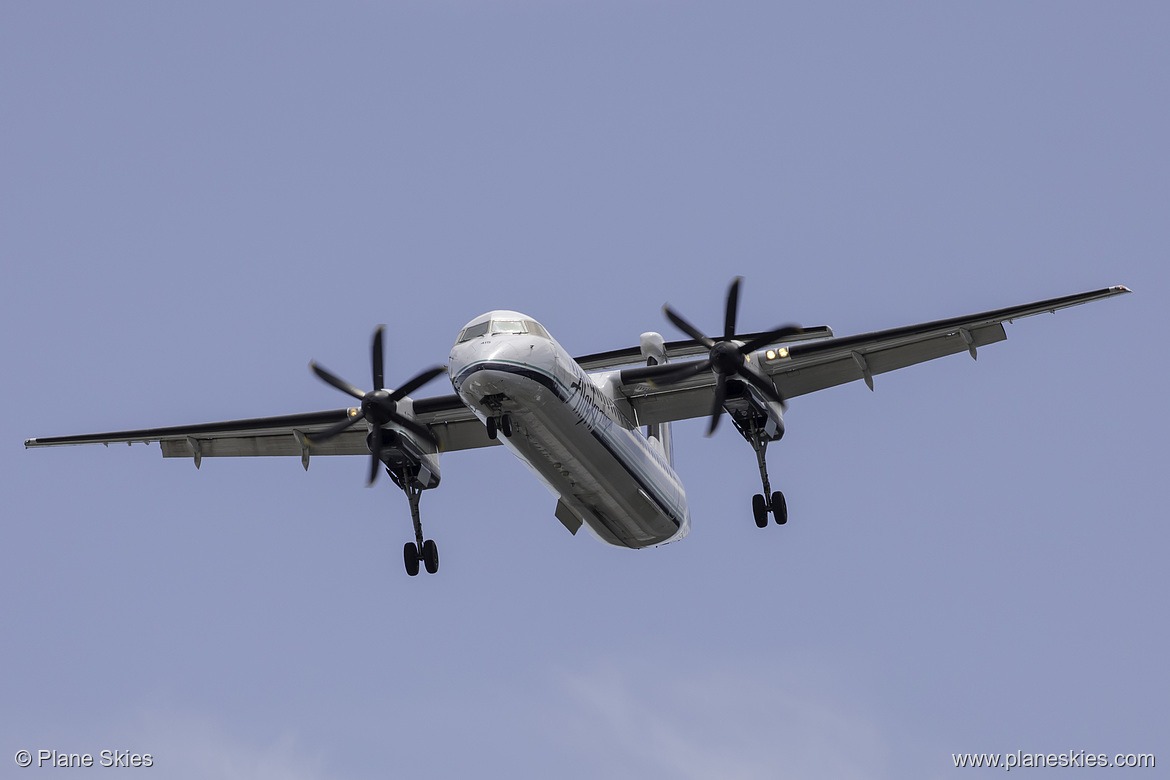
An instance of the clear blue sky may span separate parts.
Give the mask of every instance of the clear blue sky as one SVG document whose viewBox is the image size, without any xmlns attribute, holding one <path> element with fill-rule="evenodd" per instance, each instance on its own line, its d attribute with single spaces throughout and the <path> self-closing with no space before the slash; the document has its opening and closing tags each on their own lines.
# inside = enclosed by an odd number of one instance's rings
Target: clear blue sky
<svg viewBox="0 0 1170 780">
<path fill-rule="evenodd" d="M 1166 545 L 1167 248 L 1170 240 L 1170 13 L 1164 3 L 824 3 L 811 10 L 771 3 L 7 3 L 0 7 L 0 333 L 3 340 L 0 565 L 0 777 L 33 776 L 10 762 L 17 749 L 148 751 L 166 778 L 563 777 L 891 778 L 980 776 L 952 766 L 952 752 L 1150 752 L 1170 764 Z M 446 456 L 441 488 L 423 496 L 424 521 L 443 552 L 439 576 L 407 579 L 399 551 L 411 534 L 406 500 L 386 481 L 367 491 L 361 458 L 299 460 L 162 460 L 157 446 L 24 451 L 24 438 L 338 408 L 345 401 L 306 370 L 312 357 L 361 385 L 373 326 L 387 323 L 390 382 L 443 361 L 461 325 L 484 310 L 509 307 L 535 316 L 574 354 L 631 346 L 646 329 L 676 336 L 659 312 L 664 301 L 714 331 L 727 282 L 745 275 L 739 318 L 748 331 L 794 320 L 851 334 L 1123 283 L 1136 294 L 1014 324 L 1005 343 L 907 370 L 795 400 L 769 462 L 791 510 L 788 527 L 755 528 L 749 506 L 757 481 L 752 450 L 725 425 L 708 441 L 700 421 L 679 425 L 676 446 L 695 525 L 688 540 L 656 550 L 625 552 L 564 532 L 546 490 L 502 449 Z"/>
</svg>

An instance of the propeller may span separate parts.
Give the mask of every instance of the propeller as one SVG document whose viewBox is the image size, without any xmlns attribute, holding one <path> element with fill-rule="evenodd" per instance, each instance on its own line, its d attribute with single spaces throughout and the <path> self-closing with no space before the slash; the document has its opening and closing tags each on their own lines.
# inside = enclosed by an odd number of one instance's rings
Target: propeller
<svg viewBox="0 0 1170 780">
<path fill-rule="evenodd" d="M 794 324 L 783 325 L 760 335 L 741 345 L 734 341 L 741 277 L 735 277 L 728 291 L 726 302 L 723 337 L 719 341 L 710 338 L 667 305 L 662 308 L 665 316 L 677 327 L 709 350 L 708 357 L 702 361 L 680 367 L 677 371 L 664 374 L 656 378 L 658 383 L 676 383 L 708 370 L 714 373 L 716 380 L 715 393 L 707 436 L 712 435 L 717 428 L 727 394 L 727 379 L 737 377 L 753 385 L 768 399 L 784 405 L 785 401 L 772 382 L 759 374 L 747 362 L 745 356 L 763 346 L 802 333 L 802 327 Z"/>
<path fill-rule="evenodd" d="M 380 325 L 374 332 L 371 355 L 373 390 L 365 393 L 312 361 L 309 367 L 318 377 L 335 388 L 361 401 L 360 409 L 345 420 L 308 438 L 311 444 L 318 444 L 330 440 L 359 421 L 366 420 L 372 425 L 371 455 L 368 486 L 373 485 L 378 475 L 384 424 L 391 423 L 401 426 L 420 438 L 433 444 L 438 443 L 428 428 L 397 411 L 397 402 L 439 375 L 445 372 L 445 368 L 438 366 L 423 371 L 392 392 L 384 388 L 383 365 L 383 336 L 384 326 Z"/>
</svg>

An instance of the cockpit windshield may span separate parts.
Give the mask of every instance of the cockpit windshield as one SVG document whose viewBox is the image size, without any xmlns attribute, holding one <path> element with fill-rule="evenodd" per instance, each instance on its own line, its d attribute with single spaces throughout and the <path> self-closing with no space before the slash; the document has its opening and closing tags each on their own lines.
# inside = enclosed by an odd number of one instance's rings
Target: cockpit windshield
<svg viewBox="0 0 1170 780">
<path fill-rule="evenodd" d="M 526 330 L 522 321 L 518 320 L 507 320 L 502 319 L 491 321 L 491 333 L 525 333 Z"/>
<path fill-rule="evenodd" d="M 491 319 L 469 325 L 460 334 L 458 343 L 462 343 L 477 337 L 489 334 L 522 334 L 533 335 L 549 339 L 548 333 L 535 321 L 527 319 Z"/>
<path fill-rule="evenodd" d="M 490 321 L 485 321 L 469 325 L 462 331 L 457 341 L 461 343 L 483 335 L 487 333 L 490 325 Z"/>
</svg>

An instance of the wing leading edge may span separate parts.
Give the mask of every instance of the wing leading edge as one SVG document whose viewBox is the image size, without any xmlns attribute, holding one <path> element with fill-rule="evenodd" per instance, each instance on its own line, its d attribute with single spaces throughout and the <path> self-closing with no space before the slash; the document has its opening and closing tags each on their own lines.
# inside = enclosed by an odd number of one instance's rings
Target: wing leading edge
<svg viewBox="0 0 1170 780">
<path fill-rule="evenodd" d="M 850 336 L 827 338 L 806 343 L 791 344 L 780 350 L 761 349 L 752 355 L 751 361 L 772 379 L 782 396 L 791 398 L 861 379 L 872 389 L 873 376 L 964 351 L 976 358 L 978 348 L 1007 339 L 1003 323 L 1132 292 L 1122 285 L 1102 289 L 974 314 Z M 642 425 L 706 416 L 713 402 L 714 378 L 708 371 L 697 375 L 692 379 L 667 386 L 656 386 L 655 377 L 677 370 L 681 363 L 621 370 L 619 391 L 627 397 Z"/>
</svg>

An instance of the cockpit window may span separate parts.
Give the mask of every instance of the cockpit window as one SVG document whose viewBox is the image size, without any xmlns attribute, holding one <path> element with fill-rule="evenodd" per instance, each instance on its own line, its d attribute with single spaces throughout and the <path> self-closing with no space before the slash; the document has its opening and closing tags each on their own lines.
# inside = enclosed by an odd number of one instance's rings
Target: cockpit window
<svg viewBox="0 0 1170 780">
<path fill-rule="evenodd" d="M 486 321 L 471 324 L 462 331 L 457 342 L 461 343 L 486 334 L 491 323 Z"/>
<path fill-rule="evenodd" d="M 522 321 L 518 320 L 491 320 L 491 333 L 513 333 L 518 334 L 527 332 Z"/>
<path fill-rule="evenodd" d="M 524 320 L 524 325 L 526 326 L 528 334 L 536 335 L 546 339 L 550 337 L 546 330 L 537 322 L 530 320 Z"/>
<path fill-rule="evenodd" d="M 462 343 L 486 334 L 527 334 L 537 336 L 548 339 L 549 335 L 542 326 L 531 320 L 499 319 L 471 324 L 459 334 L 458 343 Z"/>
</svg>

